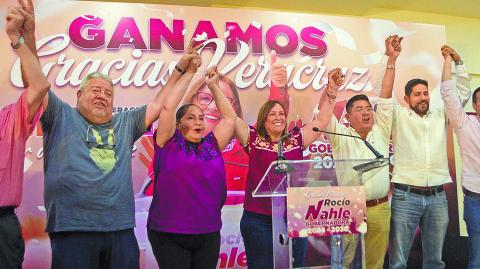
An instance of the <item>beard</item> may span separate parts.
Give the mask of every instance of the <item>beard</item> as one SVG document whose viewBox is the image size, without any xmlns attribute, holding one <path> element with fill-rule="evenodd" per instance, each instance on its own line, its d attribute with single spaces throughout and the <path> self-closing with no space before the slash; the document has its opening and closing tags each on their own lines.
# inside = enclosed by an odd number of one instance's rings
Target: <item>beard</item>
<svg viewBox="0 0 480 269">
<path fill-rule="evenodd" d="M 415 105 L 410 107 L 416 114 L 421 115 L 425 115 L 429 109 L 429 102 L 420 102 Z M 426 104 L 425 108 L 423 108 L 420 106 L 424 104 Z"/>
</svg>

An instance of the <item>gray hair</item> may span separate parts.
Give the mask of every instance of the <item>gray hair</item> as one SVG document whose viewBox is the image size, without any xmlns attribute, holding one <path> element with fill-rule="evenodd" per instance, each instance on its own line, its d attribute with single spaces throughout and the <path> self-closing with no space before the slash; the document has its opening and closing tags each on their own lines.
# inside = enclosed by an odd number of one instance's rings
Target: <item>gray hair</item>
<svg viewBox="0 0 480 269">
<path fill-rule="evenodd" d="M 111 78 L 107 75 L 103 73 L 99 72 L 92 72 L 84 77 L 81 82 L 80 85 L 80 91 L 83 91 L 84 89 L 87 85 L 90 79 L 100 78 L 105 80 L 105 81 L 109 82 L 113 89 L 113 83 Z"/>
</svg>

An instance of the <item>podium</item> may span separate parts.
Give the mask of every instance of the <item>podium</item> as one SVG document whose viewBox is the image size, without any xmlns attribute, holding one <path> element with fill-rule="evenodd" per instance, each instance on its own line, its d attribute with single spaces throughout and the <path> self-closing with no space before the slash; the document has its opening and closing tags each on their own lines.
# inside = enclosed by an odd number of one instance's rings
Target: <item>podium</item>
<svg viewBox="0 0 480 269">
<path fill-rule="evenodd" d="M 253 197 L 270 197 L 272 201 L 273 258 L 275 269 L 294 268 L 365 268 L 363 234 L 367 231 L 364 183 L 382 169 L 388 169 L 389 160 L 385 158 L 356 160 L 329 160 L 325 158 L 316 160 L 280 160 L 272 162 L 262 179 L 252 194 Z"/>
</svg>

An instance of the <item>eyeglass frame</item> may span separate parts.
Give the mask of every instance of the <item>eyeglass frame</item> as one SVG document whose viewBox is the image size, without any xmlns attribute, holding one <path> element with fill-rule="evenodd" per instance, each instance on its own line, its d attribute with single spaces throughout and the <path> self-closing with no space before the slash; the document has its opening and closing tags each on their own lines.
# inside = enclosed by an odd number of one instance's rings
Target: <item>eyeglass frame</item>
<svg viewBox="0 0 480 269">
<path fill-rule="evenodd" d="M 86 135 L 86 139 L 85 141 L 87 145 L 91 145 L 93 144 L 95 148 L 99 148 L 103 149 L 112 150 L 114 149 L 116 144 L 116 140 L 113 128 L 109 125 L 107 129 L 108 132 L 112 134 L 112 144 L 108 143 L 109 137 L 107 137 L 107 144 L 100 144 L 96 141 L 89 141 L 89 133 L 91 129 L 94 130 L 95 130 L 94 125 L 92 125 L 90 124 L 87 129 Z M 94 134 L 93 137 L 95 137 Z"/>
<path fill-rule="evenodd" d="M 206 107 L 210 105 L 213 101 L 214 103 L 214 98 L 212 94 L 207 92 L 203 92 L 197 91 L 194 95 L 199 104 Z M 200 94 L 204 94 L 210 97 L 211 98 L 210 102 L 207 103 L 209 104 L 203 104 L 200 100 L 198 96 Z M 233 106 L 235 105 L 235 101 L 234 98 L 230 97 L 226 97 L 230 104 Z"/>
<path fill-rule="evenodd" d="M 373 113 L 374 111 L 373 107 L 369 106 L 365 107 L 358 107 L 355 109 L 351 109 L 349 113 L 356 112 L 354 113 L 358 113 L 358 112 L 363 114 L 365 112 L 369 113 Z"/>
</svg>

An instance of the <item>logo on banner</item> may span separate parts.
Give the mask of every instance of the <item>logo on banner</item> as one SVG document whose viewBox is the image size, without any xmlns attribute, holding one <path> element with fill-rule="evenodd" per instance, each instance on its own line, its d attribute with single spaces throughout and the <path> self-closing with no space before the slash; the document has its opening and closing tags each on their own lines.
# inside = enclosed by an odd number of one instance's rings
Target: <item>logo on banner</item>
<svg viewBox="0 0 480 269">
<path fill-rule="evenodd" d="M 290 238 L 313 236 L 328 236 L 340 234 L 349 234 L 366 233 L 367 229 L 366 218 L 366 200 L 365 191 L 363 186 L 342 186 L 340 187 L 313 187 L 291 188 L 287 188 L 287 212 L 288 234 Z"/>
</svg>

